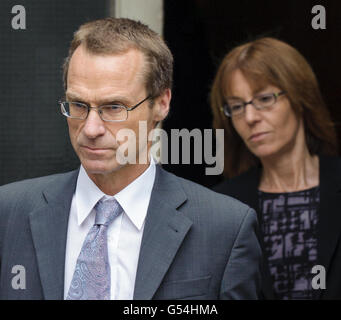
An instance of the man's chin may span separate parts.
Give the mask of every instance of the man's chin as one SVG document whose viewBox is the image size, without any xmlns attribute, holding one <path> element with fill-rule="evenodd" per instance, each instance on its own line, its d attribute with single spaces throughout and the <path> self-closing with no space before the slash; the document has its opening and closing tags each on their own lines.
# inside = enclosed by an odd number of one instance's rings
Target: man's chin
<svg viewBox="0 0 341 320">
<path fill-rule="evenodd" d="M 111 173 L 117 171 L 124 166 L 116 162 L 114 163 L 104 163 L 101 161 L 92 161 L 86 160 L 81 162 L 84 168 L 88 175 L 106 175 Z"/>
</svg>

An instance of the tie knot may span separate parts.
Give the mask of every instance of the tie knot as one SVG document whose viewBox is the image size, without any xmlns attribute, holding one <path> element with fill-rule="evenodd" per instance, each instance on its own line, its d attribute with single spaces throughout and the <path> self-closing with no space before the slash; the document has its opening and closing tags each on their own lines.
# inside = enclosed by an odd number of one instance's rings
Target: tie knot
<svg viewBox="0 0 341 320">
<path fill-rule="evenodd" d="M 122 211 L 121 207 L 115 198 L 104 200 L 103 198 L 99 200 L 95 206 L 96 213 L 95 224 L 108 226 Z"/>
</svg>

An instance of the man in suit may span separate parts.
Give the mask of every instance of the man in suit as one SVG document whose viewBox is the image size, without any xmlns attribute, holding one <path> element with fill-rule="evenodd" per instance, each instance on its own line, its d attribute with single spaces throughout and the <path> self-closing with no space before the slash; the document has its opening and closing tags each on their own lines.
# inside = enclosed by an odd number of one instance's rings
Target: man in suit
<svg viewBox="0 0 341 320">
<path fill-rule="evenodd" d="M 139 123 L 143 120 L 149 132 L 168 115 L 171 96 L 172 68 L 172 55 L 160 37 L 143 24 L 127 19 L 110 18 L 86 23 L 76 32 L 64 67 L 65 101 L 61 103 L 61 111 L 67 118 L 71 142 L 82 166 L 75 171 L 10 184 L 0 188 L 0 299 L 257 299 L 260 288 L 261 250 L 256 236 L 257 228 L 256 214 L 253 210 L 236 200 L 212 191 L 166 172 L 149 157 L 150 143 L 139 136 Z M 121 148 L 125 142 L 129 148 L 138 146 L 137 152 L 124 163 L 126 153 Z M 137 139 L 119 139 L 120 129 L 132 133 Z M 24 270 L 24 279 L 18 284 L 20 276 L 18 270 Z"/>
</svg>

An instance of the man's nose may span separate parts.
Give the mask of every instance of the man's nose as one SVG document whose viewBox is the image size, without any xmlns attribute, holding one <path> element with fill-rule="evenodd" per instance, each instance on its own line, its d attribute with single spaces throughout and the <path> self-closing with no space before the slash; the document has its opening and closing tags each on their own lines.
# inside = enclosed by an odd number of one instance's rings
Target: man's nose
<svg viewBox="0 0 341 320">
<path fill-rule="evenodd" d="M 260 111 L 255 108 L 251 103 L 248 103 L 245 107 L 245 121 L 249 124 L 251 125 L 256 122 L 260 120 Z"/>
<path fill-rule="evenodd" d="M 93 109 L 90 109 L 84 126 L 83 129 L 84 134 L 90 139 L 93 139 L 104 134 L 106 129 L 105 128 L 104 122 L 101 118 L 97 110 Z"/>
</svg>

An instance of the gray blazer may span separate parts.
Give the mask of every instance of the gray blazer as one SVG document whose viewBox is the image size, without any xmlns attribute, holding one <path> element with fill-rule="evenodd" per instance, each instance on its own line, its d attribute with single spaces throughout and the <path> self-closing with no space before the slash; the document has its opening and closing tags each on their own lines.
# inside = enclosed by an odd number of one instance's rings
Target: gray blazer
<svg viewBox="0 0 341 320">
<path fill-rule="evenodd" d="M 216 193 L 199 185 L 171 174 L 157 166 L 155 181 L 147 214 L 138 263 L 134 295 L 134 299 L 144 300 L 149 299 L 258 299 L 261 282 L 260 276 L 261 250 L 256 236 L 257 228 L 257 218 L 253 209 L 230 197 Z M 77 171 L 17 182 L 0 187 L 0 299 L 63 299 L 65 254 L 68 220 L 72 197 L 75 190 L 78 173 Z M 12 272 L 15 265 L 24 266 L 26 273 L 25 289 L 14 287 L 12 283 L 17 271 Z"/>
</svg>

